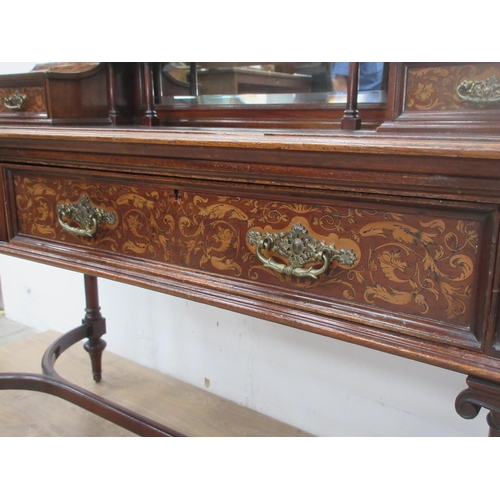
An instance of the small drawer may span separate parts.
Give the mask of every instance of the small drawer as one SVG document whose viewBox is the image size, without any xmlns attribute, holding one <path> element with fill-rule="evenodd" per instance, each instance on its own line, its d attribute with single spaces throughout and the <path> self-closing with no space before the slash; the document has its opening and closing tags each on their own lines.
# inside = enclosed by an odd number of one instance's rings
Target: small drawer
<svg viewBox="0 0 500 500">
<path fill-rule="evenodd" d="M 389 92 L 390 98 L 387 109 L 387 120 L 379 127 L 378 131 L 405 131 L 416 132 L 445 131 L 472 133 L 497 133 L 500 129 L 500 63 L 415 63 L 398 63 L 391 66 L 389 81 Z"/>
<path fill-rule="evenodd" d="M 66 245 L 91 248 L 161 262 L 172 262 L 174 252 L 174 217 L 172 205 L 172 190 L 145 183 L 132 183 L 126 179 L 111 181 L 106 179 L 92 180 L 85 177 L 57 176 L 39 176 L 35 174 L 16 174 L 12 175 L 15 197 L 15 212 L 16 216 L 14 233 L 61 242 Z"/>
<path fill-rule="evenodd" d="M 47 114 L 47 109 L 45 95 L 45 90 L 43 86 L 14 86 L 12 87 L 0 87 L 0 113 L 10 113 L 15 114 L 32 113 Z"/>
<path fill-rule="evenodd" d="M 475 63 L 473 64 L 451 64 L 432 66 L 409 66 L 407 70 L 406 94 L 404 104 L 404 112 L 420 113 L 443 112 L 486 111 L 500 108 L 500 63 Z"/>
</svg>

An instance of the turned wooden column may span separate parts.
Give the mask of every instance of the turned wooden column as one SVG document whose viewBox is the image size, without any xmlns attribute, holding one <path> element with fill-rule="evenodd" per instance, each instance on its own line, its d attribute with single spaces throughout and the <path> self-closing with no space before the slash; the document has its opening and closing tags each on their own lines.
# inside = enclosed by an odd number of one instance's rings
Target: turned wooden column
<svg viewBox="0 0 500 500">
<path fill-rule="evenodd" d="M 113 126 L 123 124 L 123 120 L 120 114 L 117 109 L 116 96 L 116 78 L 115 69 L 113 63 L 108 63 L 108 96 L 110 109 L 109 112 L 109 118 Z"/>
<path fill-rule="evenodd" d="M 89 353 L 91 361 L 93 377 L 96 382 L 101 381 L 102 367 L 102 353 L 106 346 L 106 342 L 101 338 L 106 332 L 106 326 L 105 321 L 100 312 L 97 277 L 86 275 L 84 276 L 86 303 L 86 313 L 82 323 L 89 327 L 88 341 L 84 345 L 85 350 Z"/>
<path fill-rule="evenodd" d="M 199 94 L 198 82 L 197 71 L 197 63 L 195 62 L 191 62 L 190 65 L 190 95 L 193 96 L 198 96 Z"/>
<path fill-rule="evenodd" d="M 491 411 L 487 416 L 487 422 L 489 426 L 489 437 L 500 437 L 500 384 L 470 376 L 467 379 L 468 389 L 461 392 L 456 399 L 455 406 L 457 413 L 464 418 L 469 419 L 475 418 L 482 407 Z"/>
<path fill-rule="evenodd" d="M 357 104 L 358 91 L 359 69 L 359 62 L 354 63 L 352 61 L 349 65 L 347 84 L 347 105 L 341 123 L 341 130 L 359 130 L 361 127 L 361 120 L 358 113 Z"/>
<path fill-rule="evenodd" d="M 144 98 L 146 110 L 142 118 L 142 125 L 150 126 L 154 126 L 159 124 L 159 120 L 154 109 L 153 96 L 154 96 L 153 87 L 152 71 L 150 63 L 143 63 L 143 80 Z"/>
</svg>

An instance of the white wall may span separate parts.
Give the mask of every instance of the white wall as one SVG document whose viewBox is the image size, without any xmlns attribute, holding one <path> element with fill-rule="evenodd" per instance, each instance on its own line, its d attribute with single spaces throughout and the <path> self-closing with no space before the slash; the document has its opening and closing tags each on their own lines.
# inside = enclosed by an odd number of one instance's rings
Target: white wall
<svg viewBox="0 0 500 500">
<path fill-rule="evenodd" d="M 6 74 L 23 73 L 31 71 L 36 63 L 32 62 L 0 62 L 0 74 Z"/>
<path fill-rule="evenodd" d="M 419 363 L 231 312 L 103 279 L 99 279 L 102 311 L 107 321 L 108 332 L 106 339 L 110 351 L 203 388 L 209 379 L 209 391 L 318 435 L 325 436 L 486 436 L 488 431 L 483 409 L 475 420 L 465 421 L 454 411 L 454 399 L 466 387 L 465 376 Z M 79 324 L 84 314 L 83 277 L 79 274 L 7 256 L 0 256 L 0 270 L 6 313 L 9 318 L 40 330 L 55 329 L 64 332 Z"/>
</svg>

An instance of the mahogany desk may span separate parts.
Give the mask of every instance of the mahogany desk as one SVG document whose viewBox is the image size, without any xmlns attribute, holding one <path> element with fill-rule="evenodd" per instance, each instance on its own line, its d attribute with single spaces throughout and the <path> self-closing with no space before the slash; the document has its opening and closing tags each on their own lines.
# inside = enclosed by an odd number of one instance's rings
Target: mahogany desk
<svg viewBox="0 0 500 500">
<path fill-rule="evenodd" d="M 49 348 L 42 362 L 44 374 L 0 374 L 0 389 L 28 389 L 50 393 L 79 405 L 141 435 L 179 435 L 175 430 L 161 426 L 69 383 L 58 376 L 53 364 L 68 346 L 86 337 L 95 380 L 101 377 L 100 355 L 104 347 L 105 322 L 99 311 L 96 277 L 105 277 L 221 307 L 467 374 L 467 388 L 457 397 L 456 409 L 463 418 L 474 418 L 482 406 L 488 410 L 489 435 L 500 435 L 500 372 L 498 296 L 500 273 L 499 260 L 500 146 L 496 138 L 485 136 L 420 136 L 346 132 L 286 133 L 264 131 L 123 128 L 0 127 L 1 202 L 0 207 L 0 252 L 85 273 L 87 310 L 83 323 Z"/>
</svg>

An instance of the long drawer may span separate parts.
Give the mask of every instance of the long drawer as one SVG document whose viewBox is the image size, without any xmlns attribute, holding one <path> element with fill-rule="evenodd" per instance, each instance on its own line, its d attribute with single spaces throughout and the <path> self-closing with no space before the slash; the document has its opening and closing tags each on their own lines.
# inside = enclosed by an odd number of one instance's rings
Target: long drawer
<svg viewBox="0 0 500 500">
<path fill-rule="evenodd" d="M 486 334 L 494 261 L 494 247 L 498 224 L 497 206 L 487 205 L 334 193 L 234 185 L 127 175 L 110 177 L 104 174 L 48 169 L 42 174 L 32 167 L 10 169 L 11 211 L 15 216 L 11 222 L 10 234 L 14 239 L 20 236 L 76 249 L 81 255 L 87 249 L 134 263 L 163 265 L 215 277 L 212 286 L 231 286 L 233 293 L 260 297 L 298 309 L 475 350 L 481 350 Z"/>
</svg>

